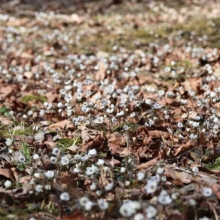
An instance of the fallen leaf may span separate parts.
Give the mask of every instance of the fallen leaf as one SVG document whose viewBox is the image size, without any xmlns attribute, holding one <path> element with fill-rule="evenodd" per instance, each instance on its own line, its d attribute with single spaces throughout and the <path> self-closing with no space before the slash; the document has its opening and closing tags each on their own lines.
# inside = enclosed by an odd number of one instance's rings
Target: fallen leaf
<svg viewBox="0 0 220 220">
<path fill-rule="evenodd" d="M 62 121 L 49 125 L 49 129 L 53 130 L 60 129 L 69 128 L 73 128 L 73 123 L 69 120 L 67 119 Z"/>
</svg>

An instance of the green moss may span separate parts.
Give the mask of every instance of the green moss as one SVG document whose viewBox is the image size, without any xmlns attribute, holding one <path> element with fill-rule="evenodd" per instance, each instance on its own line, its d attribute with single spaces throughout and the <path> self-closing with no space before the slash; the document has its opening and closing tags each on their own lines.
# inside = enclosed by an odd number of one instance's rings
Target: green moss
<svg viewBox="0 0 220 220">
<path fill-rule="evenodd" d="M 42 103 L 46 101 L 47 101 L 47 97 L 46 96 L 34 95 L 30 94 L 32 95 L 27 95 L 22 97 L 21 100 L 21 101 L 26 103 L 30 101 L 35 101 L 42 102 Z"/>
<path fill-rule="evenodd" d="M 64 151 L 69 147 L 74 144 L 76 145 L 81 143 L 82 141 L 80 137 L 76 137 L 72 139 L 68 138 L 62 138 L 62 139 L 58 141 L 57 146 L 63 150 Z"/>
<path fill-rule="evenodd" d="M 220 157 L 218 157 L 213 164 L 204 163 L 204 166 L 209 169 L 214 170 L 219 170 L 220 168 Z"/>
</svg>

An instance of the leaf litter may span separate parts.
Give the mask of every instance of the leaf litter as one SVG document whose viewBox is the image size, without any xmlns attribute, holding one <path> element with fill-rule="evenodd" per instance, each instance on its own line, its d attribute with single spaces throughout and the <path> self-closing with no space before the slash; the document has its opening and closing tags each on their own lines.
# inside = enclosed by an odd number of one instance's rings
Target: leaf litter
<svg viewBox="0 0 220 220">
<path fill-rule="evenodd" d="M 219 134 L 220 119 L 219 104 L 219 8 L 219 1 L 184 1 L 178 4 L 170 1 L 108 1 L 96 2 L 90 1 L 76 2 L 72 0 L 68 2 L 56 1 L 46 1 L 40 6 L 36 3 L 14 1 L 3 3 L 0 12 L 0 46 L 4 53 L 0 51 L 0 178 L 1 205 L 0 214 L 2 219 L 133 219 L 218 219 L 220 215 L 219 203 L 220 195 L 219 171 L 220 167 Z"/>
</svg>

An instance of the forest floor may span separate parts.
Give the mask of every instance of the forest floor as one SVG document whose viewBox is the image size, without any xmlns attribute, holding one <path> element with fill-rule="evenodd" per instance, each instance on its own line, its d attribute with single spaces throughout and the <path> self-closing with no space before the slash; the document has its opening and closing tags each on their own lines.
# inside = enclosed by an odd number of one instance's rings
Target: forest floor
<svg viewBox="0 0 220 220">
<path fill-rule="evenodd" d="M 0 219 L 58 220 L 123 219 L 143 220 L 147 219 L 166 220 L 217 220 L 220 216 L 220 144 L 219 140 L 220 124 L 220 50 L 220 1 L 124 1 L 120 4 L 111 4 L 111 1 L 89 1 L 74 3 L 74 1 L 48 1 L 29 4 L 15 0 L 0 4 L 0 203 Z"/>
</svg>

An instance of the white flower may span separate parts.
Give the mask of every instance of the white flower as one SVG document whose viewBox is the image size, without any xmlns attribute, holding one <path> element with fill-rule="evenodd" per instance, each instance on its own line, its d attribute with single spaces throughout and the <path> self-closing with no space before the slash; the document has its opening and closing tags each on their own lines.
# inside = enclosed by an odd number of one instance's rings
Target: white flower
<svg viewBox="0 0 220 220">
<path fill-rule="evenodd" d="M 204 217 L 200 218 L 197 220 L 210 220 L 210 218 Z"/>
<path fill-rule="evenodd" d="M 92 210 L 91 209 L 94 204 L 93 202 L 89 201 L 85 204 L 85 206 L 84 207 L 86 211 Z"/>
<path fill-rule="evenodd" d="M 43 186 L 41 185 L 37 185 L 35 188 L 36 191 L 39 192 L 43 192 Z"/>
<path fill-rule="evenodd" d="M 144 187 L 146 191 L 148 194 L 153 193 L 157 190 L 157 181 L 153 180 L 148 180 L 147 183 L 148 184 Z"/>
<path fill-rule="evenodd" d="M 24 156 L 22 155 L 20 155 L 19 158 L 19 162 L 24 163 L 26 160 Z"/>
<path fill-rule="evenodd" d="M 114 185 L 113 181 L 109 182 L 106 186 L 105 184 L 105 190 L 107 191 L 111 191 L 112 190 Z"/>
<path fill-rule="evenodd" d="M 190 139 L 197 139 L 198 135 L 194 134 L 190 134 Z"/>
<path fill-rule="evenodd" d="M 157 209 L 153 206 L 149 206 L 145 209 L 146 217 L 150 219 L 156 216 L 157 212 Z"/>
<path fill-rule="evenodd" d="M 199 122 L 194 122 L 193 121 L 192 126 L 196 128 L 197 127 L 199 127 Z"/>
<path fill-rule="evenodd" d="M 90 151 L 89 149 L 88 156 L 91 157 L 98 155 L 97 154 L 97 153 L 96 149 L 91 149 Z"/>
<path fill-rule="evenodd" d="M 130 208 L 132 207 L 129 207 L 126 203 L 121 206 L 119 211 L 122 216 L 125 217 L 129 217 L 133 215 L 134 213 L 135 215 L 135 210 L 133 209 Z"/>
<path fill-rule="evenodd" d="M 145 218 L 143 214 L 139 213 L 138 213 L 134 215 L 134 220 L 145 220 Z"/>
<path fill-rule="evenodd" d="M 153 109 L 160 109 L 162 106 L 160 104 L 156 103 L 155 102 L 152 106 Z"/>
<path fill-rule="evenodd" d="M 124 217 L 129 217 L 136 213 L 136 210 L 140 209 L 141 207 L 140 203 L 136 201 L 127 200 L 129 201 L 124 201 L 122 205 L 119 210 L 120 214 Z"/>
<path fill-rule="evenodd" d="M 179 195 L 179 193 L 175 192 L 173 194 L 172 192 L 171 198 L 175 200 L 176 200 Z"/>
<path fill-rule="evenodd" d="M 161 175 L 162 174 L 164 173 L 164 168 L 160 167 L 157 169 L 157 174 Z"/>
<path fill-rule="evenodd" d="M 45 189 L 47 190 L 51 190 L 51 185 L 47 185 L 49 184 L 45 185 Z"/>
<path fill-rule="evenodd" d="M 10 146 L 13 142 L 13 140 L 9 138 L 6 138 L 6 140 L 5 144 L 8 146 Z"/>
<path fill-rule="evenodd" d="M 100 166 L 103 165 L 104 165 L 104 160 L 102 159 L 98 159 L 97 163 L 96 164 Z"/>
<path fill-rule="evenodd" d="M 123 128 L 125 131 L 129 130 L 129 126 L 125 125 L 124 124 Z"/>
<path fill-rule="evenodd" d="M 40 178 L 41 176 L 41 174 L 39 173 L 34 173 L 34 177 L 36 178 Z"/>
<path fill-rule="evenodd" d="M 126 168 L 125 167 L 121 167 L 120 171 L 121 173 L 125 173 L 126 172 Z"/>
<path fill-rule="evenodd" d="M 86 197 L 82 197 L 80 200 L 80 205 L 85 208 L 85 210 L 89 211 L 89 209 L 90 211 L 93 205 L 93 202 L 92 202 Z"/>
<path fill-rule="evenodd" d="M 104 210 L 108 209 L 108 202 L 103 199 L 99 199 L 98 202 L 98 203 L 100 210 Z"/>
<path fill-rule="evenodd" d="M 196 205 L 196 201 L 194 199 L 190 199 L 189 202 L 189 203 L 191 206 L 195 206 Z"/>
<path fill-rule="evenodd" d="M 169 196 L 165 190 L 162 190 L 160 193 L 159 197 L 158 195 L 158 202 L 162 204 L 163 205 L 167 205 L 171 203 L 172 201 L 171 197 Z"/>
<path fill-rule="evenodd" d="M 52 156 L 51 158 L 50 156 L 50 162 L 54 164 L 57 162 L 57 158 Z"/>
<path fill-rule="evenodd" d="M 95 189 L 96 191 L 97 187 L 95 183 L 93 181 L 92 184 L 90 186 L 90 190 L 94 191 Z"/>
<path fill-rule="evenodd" d="M 45 176 L 49 179 L 53 178 L 54 176 L 54 171 L 50 170 L 48 170 L 45 174 Z"/>
<path fill-rule="evenodd" d="M 141 181 L 145 178 L 145 174 L 141 172 L 137 173 L 137 178 L 140 182 Z"/>
<path fill-rule="evenodd" d="M 87 154 L 83 155 L 85 156 L 81 156 L 81 161 L 84 162 L 87 160 L 89 159 L 87 158 L 89 158 Z"/>
<path fill-rule="evenodd" d="M 96 166 L 92 165 L 91 167 L 87 167 L 85 172 L 87 176 L 88 175 L 89 176 L 94 174 L 98 172 L 99 170 Z"/>
<path fill-rule="evenodd" d="M 60 161 L 61 165 L 68 165 L 69 164 L 69 160 L 67 156 L 62 156 L 61 159 L 61 163 Z"/>
<path fill-rule="evenodd" d="M 55 147 L 54 149 L 53 147 L 52 154 L 55 155 L 59 155 L 60 154 L 60 150 L 59 149 Z"/>
<path fill-rule="evenodd" d="M 5 188 L 10 188 L 11 186 L 12 185 L 10 180 L 6 180 L 4 183 Z"/>
<path fill-rule="evenodd" d="M 196 166 L 195 165 L 192 169 L 193 174 L 194 173 L 198 173 L 199 171 L 198 167 Z"/>
<path fill-rule="evenodd" d="M 68 192 L 64 192 L 60 195 L 60 199 L 63 201 L 69 201 L 70 199 L 69 193 Z"/>
<path fill-rule="evenodd" d="M 80 160 L 81 159 L 81 155 L 80 154 L 76 154 L 74 157 L 75 160 Z"/>
<path fill-rule="evenodd" d="M 41 157 L 37 154 L 34 154 L 33 157 L 34 160 L 37 160 Z"/>
<path fill-rule="evenodd" d="M 180 129 L 181 128 L 183 127 L 183 124 L 180 122 L 178 122 L 177 125 Z"/>
<path fill-rule="evenodd" d="M 209 187 L 204 187 L 202 190 L 202 192 L 203 196 L 208 197 L 212 195 L 212 189 Z"/>
</svg>

